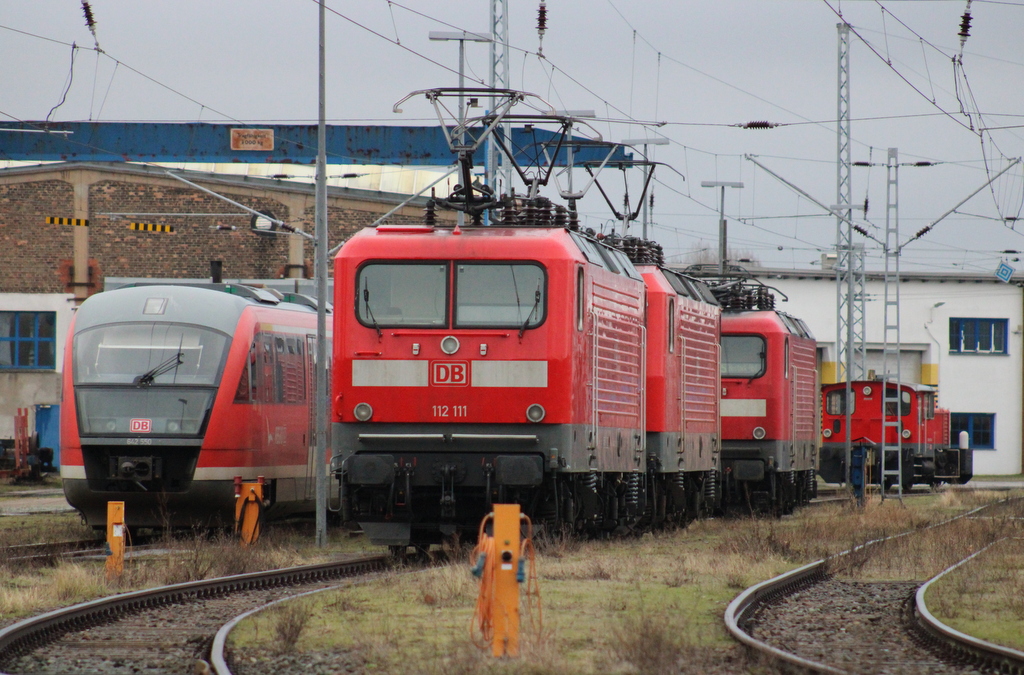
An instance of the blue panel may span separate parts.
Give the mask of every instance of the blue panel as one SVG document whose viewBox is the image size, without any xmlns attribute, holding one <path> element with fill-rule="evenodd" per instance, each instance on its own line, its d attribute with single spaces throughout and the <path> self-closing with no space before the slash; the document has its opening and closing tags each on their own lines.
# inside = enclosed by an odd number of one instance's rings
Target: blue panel
<svg viewBox="0 0 1024 675">
<path fill-rule="evenodd" d="M 0 123 L 0 159 L 27 161 L 115 161 L 285 163 L 315 164 L 317 148 L 317 125 L 274 125 L 252 126 L 202 123 L 182 123 L 28 122 L 24 123 Z M 328 125 L 327 130 L 327 161 L 332 164 L 384 164 L 446 166 L 454 163 L 455 157 L 449 149 L 443 131 L 437 127 Z M 230 148 L 231 128 L 273 129 L 274 145 L 271 151 L 237 151 Z M 515 128 L 511 137 L 520 163 L 527 163 L 539 153 L 537 142 L 551 142 L 555 135 L 544 130 Z M 591 147 L 582 145 L 576 150 L 575 163 L 603 160 L 611 146 Z M 627 161 L 632 157 L 619 146 L 612 161 Z M 31 133 L 6 129 L 65 131 L 71 134 Z M 483 148 L 473 158 L 478 166 L 484 162 Z M 565 166 L 565 150 L 559 153 L 559 166 Z"/>
<path fill-rule="evenodd" d="M 59 467 L 59 453 L 60 449 L 59 434 L 60 405 L 37 405 L 35 412 L 35 424 L 39 448 L 48 447 L 54 450 L 53 467 Z"/>
</svg>

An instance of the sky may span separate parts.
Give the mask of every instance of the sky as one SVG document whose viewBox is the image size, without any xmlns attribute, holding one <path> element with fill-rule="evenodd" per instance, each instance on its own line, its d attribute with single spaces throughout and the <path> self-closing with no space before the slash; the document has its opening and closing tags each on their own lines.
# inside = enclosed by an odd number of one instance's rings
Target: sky
<svg viewBox="0 0 1024 675">
<path fill-rule="evenodd" d="M 547 29 L 541 39 L 535 26 L 539 1 L 509 0 L 510 87 L 537 95 L 557 110 L 594 110 L 593 129 L 606 140 L 662 138 L 669 144 L 647 146 L 657 163 L 648 233 L 665 247 L 670 263 L 686 262 L 702 250 L 717 252 L 720 189 L 700 187 L 703 181 L 737 181 L 745 187 L 725 189 L 730 255 L 782 269 L 815 269 L 836 244 L 836 218 L 821 208 L 837 204 L 838 22 L 851 24 L 850 85 L 852 160 L 851 188 L 854 220 L 870 236 L 854 235 L 865 246 L 867 270 L 882 270 L 886 215 L 898 224 L 902 271 L 993 273 L 1002 261 L 1024 272 L 1024 165 L 1018 163 L 987 187 L 986 182 L 1024 153 L 1024 0 L 713 0 L 549 0 Z M 80 0 L 0 1 L 0 121 L 157 121 L 314 124 L 318 109 L 318 5 L 316 0 L 174 0 L 90 0 L 96 34 L 87 28 Z M 331 124 L 437 124 L 425 99 L 414 99 L 395 115 L 392 106 L 412 91 L 458 84 L 458 43 L 428 40 L 430 31 L 489 31 L 489 2 L 471 0 L 326 0 L 326 116 Z M 600 180 L 619 208 L 626 189 L 635 208 L 641 188 L 640 172 L 605 170 Z M 608 232 L 613 225 L 612 211 L 593 188 L 579 204 L 585 226 Z M 489 82 L 489 46 L 470 42 L 465 50 L 467 85 Z M 890 185 L 886 168 L 889 147 L 897 149 L 900 165 Z M 968 6 L 972 24 L 963 46 L 958 32 Z M 755 120 L 778 125 L 765 129 L 742 128 Z M 628 233 L 640 234 L 639 220 Z"/>
</svg>

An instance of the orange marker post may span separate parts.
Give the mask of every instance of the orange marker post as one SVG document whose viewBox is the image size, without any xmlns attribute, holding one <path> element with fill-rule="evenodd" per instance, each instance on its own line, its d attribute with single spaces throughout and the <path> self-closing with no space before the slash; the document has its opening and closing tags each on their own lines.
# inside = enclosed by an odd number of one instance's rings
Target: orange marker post
<svg viewBox="0 0 1024 675">
<path fill-rule="evenodd" d="M 235 531 L 244 546 L 250 546 L 259 539 L 262 523 L 264 479 L 261 475 L 255 483 L 242 483 L 240 479 L 236 479 L 236 498 Z"/>
<path fill-rule="evenodd" d="M 124 501 L 112 501 L 107 503 L 107 520 L 106 539 L 109 552 L 105 565 L 107 579 L 113 579 L 122 575 L 124 567 L 125 545 L 126 528 L 124 522 Z"/>
<path fill-rule="evenodd" d="M 521 549 L 520 534 L 520 508 L 518 504 L 495 504 L 493 527 L 495 559 L 492 564 L 494 565 L 494 588 L 491 614 L 493 625 L 492 652 L 494 656 L 518 656 L 519 652 L 520 603 L 517 573 Z"/>
</svg>

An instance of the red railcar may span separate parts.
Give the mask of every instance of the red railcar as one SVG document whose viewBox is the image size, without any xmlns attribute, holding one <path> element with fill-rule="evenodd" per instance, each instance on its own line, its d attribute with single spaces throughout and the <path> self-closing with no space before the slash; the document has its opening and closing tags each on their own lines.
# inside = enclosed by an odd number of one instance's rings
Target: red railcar
<svg viewBox="0 0 1024 675">
<path fill-rule="evenodd" d="M 937 390 L 932 386 L 869 380 L 850 382 L 850 430 L 846 430 L 847 395 L 845 382 L 822 386 L 821 395 L 822 422 L 821 431 L 823 439 L 819 472 L 827 482 L 840 483 L 846 481 L 846 442 L 849 437 L 852 446 L 864 446 L 871 450 L 871 458 L 865 463 L 869 475 L 865 477 L 866 482 L 875 483 L 879 481 L 882 446 L 894 447 L 898 445 L 902 448 L 902 487 L 909 490 L 914 483 L 966 483 L 973 475 L 973 455 L 970 449 L 960 449 L 958 443 L 950 443 L 950 412 L 936 406 Z M 899 411 L 897 416 L 894 403 L 885 403 L 890 421 L 899 423 L 888 426 L 883 438 L 883 385 L 893 392 L 886 398 L 895 399 L 895 389 L 899 388 Z M 892 458 L 887 460 L 887 470 L 895 470 Z"/>
<path fill-rule="evenodd" d="M 727 310 L 722 318 L 722 462 L 726 502 L 754 509 L 788 512 L 796 505 L 805 503 L 816 494 L 815 475 L 818 447 L 816 342 L 802 320 L 772 309 L 750 310 Z"/>
<path fill-rule="evenodd" d="M 429 226 L 380 227 L 359 232 L 340 249 L 335 262 L 336 302 L 351 309 L 335 313 L 333 429 L 334 463 L 342 483 L 345 519 L 358 522 L 374 541 L 400 547 L 410 543 L 428 543 L 458 531 L 473 531 L 492 503 L 516 501 L 538 522 L 605 530 L 635 526 L 647 520 L 678 518 L 686 509 L 687 492 L 704 488 L 703 478 L 689 485 L 677 474 L 691 469 L 680 425 L 687 419 L 702 457 L 692 460 L 694 469 L 716 472 L 715 361 L 697 365 L 698 358 L 713 359 L 718 309 L 700 310 L 696 291 L 680 297 L 664 274 L 657 283 L 659 303 L 647 317 L 663 316 L 659 336 L 665 346 L 667 298 L 675 293 L 674 317 L 679 343 L 692 331 L 688 350 L 672 338 L 673 358 L 681 375 L 663 382 L 655 410 L 650 407 L 650 328 L 644 324 L 648 286 L 660 273 L 652 266 L 642 275 L 624 253 L 542 215 L 543 205 L 531 208 L 531 226 L 452 229 Z M 680 405 L 676 392 L 693 402 L 686 418 L 666 412 L 666 406 Z M 655 434 L 658 450 L 649 447 L 648 423 L 661 412 Z M 688 354 L 688 380 L 682 377 L 683 354 Z M 690 316 L 699 315 L 700 326 L 689 327 Z M 664 387 L 673 387 L 670 401 Z"/>
<path fill-rule="evenodd" d="M 61 415 L 61 472 L 66 497 L 93 528 L 105 526 L 107 501 L 125 501 L 125 522 L 131 527 L 176 527 L 231 524 L 234 516 L 234 479 L 266 479 L 267 517 L 313 509 L 312 360 L 315 354 L 316 314 L 310 303 L 298 297 L 289 303 L 273 292 L 240 286 L 212 284 L 208 286 L 142 285 L 92 295 L 76 312 L 65 355 Z"/>
</svg>

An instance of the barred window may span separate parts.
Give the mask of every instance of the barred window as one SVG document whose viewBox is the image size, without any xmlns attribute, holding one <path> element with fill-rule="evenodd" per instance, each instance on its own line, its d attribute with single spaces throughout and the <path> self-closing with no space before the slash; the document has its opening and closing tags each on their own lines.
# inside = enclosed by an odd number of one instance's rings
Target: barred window
<svg viewBox="0 0 1024 675">
<path fill-rule="evenodd" d="M 56 312 L 0 311 L 0 369 L 55 369 L 56 347 Z"/>
<path fill-rule="evenodd" d="M 949 325 L 950 353 L 1007 354 L 1007 337 L 1008 319 L 972 318 L 950 318 Z"/>
</svg>

